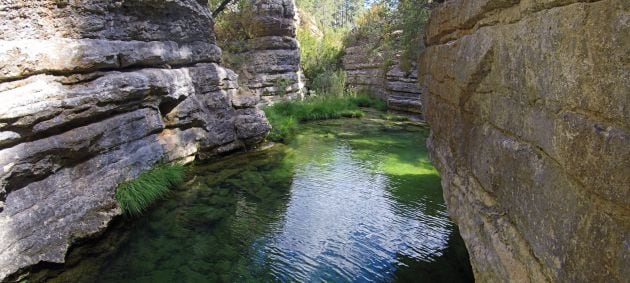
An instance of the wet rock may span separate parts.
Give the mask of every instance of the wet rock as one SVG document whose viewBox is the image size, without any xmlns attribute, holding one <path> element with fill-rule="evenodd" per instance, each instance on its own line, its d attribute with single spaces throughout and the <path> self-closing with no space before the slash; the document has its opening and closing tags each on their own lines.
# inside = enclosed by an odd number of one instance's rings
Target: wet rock
<svg viewBox="0 0 630 283">
<path fill-rule="evenodd" d="M 487 0 L 480 1 L 459 0 L 447 2 L 433 12 L 427 31 L 427 48 L 421 57 L 419 70 L 421 81 L 427 89 L 424 99 L 427 120 L 433 132 L 428 143 L 434 163 L 441 173 L 445 199 L 451 216 L 458 224 L 469 251 L 476 278 L 480 282 L 624 282 L 630 277 L 630 205 L 630 89 L 628 73 L 630 42 L 629 6 L 627 1 L 617 0 L 587 1 L 512 1 Z"/>
<path fill-rule="evenodd" d="M 121 213 L 113 197 L 117 185 L 160 162 L 187 162 L 244 147 L 262 140 L 270 128 L 263 112 L 255 108 L 258 97 L 240 93 L 236 73 L 220 66 L 221 50 L 215 45 L 212 19 L 205 4 L 195 0 L 65 1 L 5 1 L 0 4 L 0 93 L 0 229 L 0 281 L 8 278 L 17 279 L 36 264 L 63 263 L 68 248 L 76 241 L 101 232 L 113 217 Z"/>
</svg>

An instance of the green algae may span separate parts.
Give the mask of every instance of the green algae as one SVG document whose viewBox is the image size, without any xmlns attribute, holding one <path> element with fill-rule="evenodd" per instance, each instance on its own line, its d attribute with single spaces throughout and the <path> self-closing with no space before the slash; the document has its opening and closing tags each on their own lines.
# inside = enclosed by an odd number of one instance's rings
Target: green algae
<svg viewBox="0 0 630 283">
<path fill-rule="evenodd" d="M 321 281 L 356 281 L 363 277 L 373 281 L 408 281 L 414 279 L 414 274 L 428 281 L 447 279 L 451 282 L 466 282 L 472 279 L 465 249 L 453 223 L 449 221 L 443 201 L 439 175 L 429 162 L 425 142 L 429 131 L 410 122 L 385 121 L 374 114 L 361 119 L 329 120 L 303 124 L 299 134 L 288 145 L 278 144 L 264 151 L 240 153 L 191 167 L 188 174 L 190 178 L 166 199 L 160 201 L 139 217 L 122 221 L 122 225 L 115 225 L 98 241 L 82 248 L 102 251 L 88 256 L 76 249 L 68 258 L 82 257 L 74 266 L 47 275 L 48 280 L 60 282 L 226 282 Z M 337 242 L 337 234 L 346 236 L 343 248 L 361 256 L 336 254 L 334 249 L 325 251 L 312 260 L 304 256 Z M 398 250 L 363 234 L 365 227 L 377 227 L 367 232 L 405 247 Z M 341 262 L 363 267 L 349 273 L 337 272 Z M 402 227 L 386 226 L 402 222 Z M 105 244 L 109 249 L 95 248 Z M 384 223 L 386 229 L 377 228 Z"/>
</svg>

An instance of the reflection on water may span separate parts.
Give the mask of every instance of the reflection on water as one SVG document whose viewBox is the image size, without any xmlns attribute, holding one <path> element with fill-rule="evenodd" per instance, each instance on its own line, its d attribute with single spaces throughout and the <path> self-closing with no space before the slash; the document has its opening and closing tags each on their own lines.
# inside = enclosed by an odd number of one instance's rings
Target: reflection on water
<svg viewBox="0 0 630 283">
<path fill-rule="evenodd" d="M 198 165 L 192 168 L 191 180 L 139 219 L 122 221 L 98 242 L 75 250 L 70 258 L 79 258 L 60 274 L 45 274 L 49 281 L 118 282 L 206 282 L 315 281 L 354 282 L 381 281 L 462 282 L 472 281 L 472 276 L 465 249 L 454 225 L 449 219 L 443 202 L 439 176 L 427 160 L 425 142 L 427 131 L 418 127 L 364 119 L 360 120 L 337 120 L 308 125 L 300 136 L 289 146 L 278 145 L 266 151 L 234 155 L 208 165 Z"/>
</svg>

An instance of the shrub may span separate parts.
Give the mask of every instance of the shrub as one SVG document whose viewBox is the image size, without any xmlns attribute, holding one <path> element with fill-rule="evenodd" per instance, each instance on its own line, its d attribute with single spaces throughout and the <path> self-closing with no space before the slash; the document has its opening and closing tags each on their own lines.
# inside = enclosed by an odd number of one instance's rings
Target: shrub
<svg viewBox="0 0 630 283">
<path fill-rule="evenodd" d="M 139 215 L 148 207 L 157 200 L 163 198 L 170 189 L 182 183 L 185 177 L 185 167 L 181 165 L 158 165 L 152 169 L 142 173 L 135 179 L 123 183 L 119 185 L 115 193 L 115 198 L 124 212 L 130 215 Z"/>
<path fill-rule="evenodd" d="M 239 0 L 237 1 L 232 1 L 224 11 L 219 16 L 215 18 L 215 25 L 214 27 L 217 41 L 221 43 L 247 40 L 253 38 L 259 28 L 254 20 L 256 19 L 256 9 L 252 2 L 243 0 Z M 218 5 L 220 1 L 214 1 L 209 1 L 212 10 Z M 219 44 L 223 47 L 224 44 Z"/>
<path fill-rule="evenodd" d="M 316 77 L 312 80 L 311 87 L 313 89 L 319 94 L 325 95 L 329 95 L 342 96 L 345 90 L 346 76 L 345 72 L 342 70 L 333 71 L 329 70 L 326 70 L 321 73 L 317 74 Z"/>
<path fill-rule="evenodd" d="M 364 93 L 362 93 L 358 95 L 353 95 L 349 97 L 353 102 L 355 104 L 360 107 L 368 107 L 377 109 L 382 111 L 386 111 L 387 110 L 387 106 L 386 102 L 380 99 L 372 97 Z"/>
<path fill-rule="evenodd" d="M 322 29 L 323 36 L 321 37 L 314 35 L 303 26 L 298 29 L 297 35 L 300 46 L 301 66 L 307 81 L 307 88 L 314 90 L 319 93 L 331 93 L 335 91 L 339 91 L 340 85 L 342 90 L 345 83 L 345 76 L 340 76 L 342 65 L 341 61 L 343 48 L 342 40 L 344 35 L 344 30 Z M 343 78 L 343 83 L 338 80 Z"/>
</svg>

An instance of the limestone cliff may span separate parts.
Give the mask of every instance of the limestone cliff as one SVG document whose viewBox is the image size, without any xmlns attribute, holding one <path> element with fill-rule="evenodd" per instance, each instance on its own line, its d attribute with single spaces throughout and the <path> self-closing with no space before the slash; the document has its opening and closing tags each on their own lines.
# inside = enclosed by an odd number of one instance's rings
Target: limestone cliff
<svg viewBox="0 0 630 283">
<path fill-rule="evenodd" d="M 213 23 L 204 1 L 191 0 L 61 1 L 57 0 L 19 1 L 0 2 L 0 153 L 0 280 L 39 263 L 62 263 L 69 246 L 78 239 L 90 236 L 103 230 L 114 216 L 121 213 L 113 197 L 117 185 L 160 162 L 176 161 L 187 162 L 198 156 L 203 157 L 236 149 L 260 141 L 268 131 L 269 126 L 263 113 L 255 108 L 256 97 L 239 94 L 235 73 L 218 65 L 222 51 L 214 43 Z"/>
<path fill-rule="evenodd" d="M 623 0 L 580 1 L 576 0 L 456 0 L 447 2 L 432 13 L 427 33 L 427 48 L 421 57 L 419 70 L 422 83 L 428 90 L 424 98 L 426 119 L 431 125 L 432 133 L 428 143 L 433 161 L 442 175 L 444 194 L 451 216 L 458 224 L 468 247 L 477 282 L 627 282 L 630 276 L 630 2 Z"/>
<path fill-rule="evenodd" d="M 296 33 L 298 22 L 297 11 L 294 0 L 244 0 L 245 2 L 237 13 L 219 15 L 234 29 L 220 35 L 225 38 L 219 38 L 220 46 L 228 51 L 226 63 L 239 73 L 241 85 L 263 98 L 270 99 L 274 96 L 286 96 L 290 98 L 294 98 L 303 96 L 304 78 L 300 71 L 300 53 Z"/>
<path fill-rule="evenodd" d="M 415 113 L 421 113 L 422 109 L 421 96 L 421 92 L 418 85 L 417 69 L 415 65 L 409 70 L 403 70 L 397 55 L 387 59 L 385 55 L 369 49 L 375 43 L 362 42 L 360 41 L 346 48 L 342 59 L 347 78 L 346 83 L 350 89 L 367 91 L 372 95 L 382 99 L 387 102 L 389 109 Z"/>
</svg>

